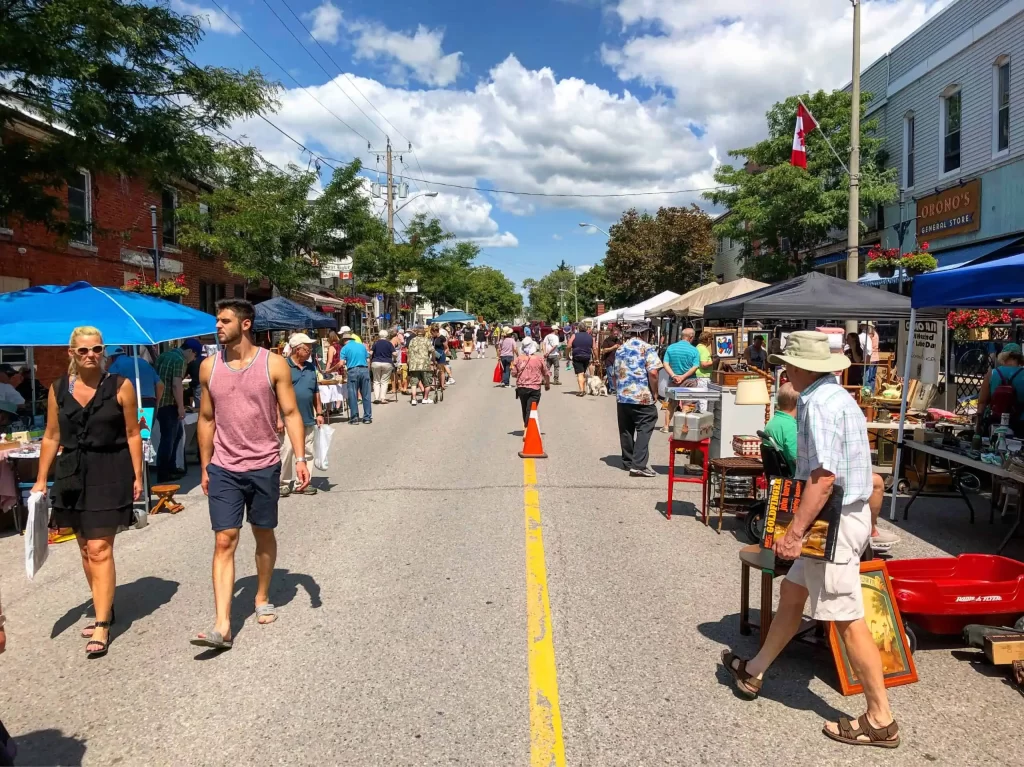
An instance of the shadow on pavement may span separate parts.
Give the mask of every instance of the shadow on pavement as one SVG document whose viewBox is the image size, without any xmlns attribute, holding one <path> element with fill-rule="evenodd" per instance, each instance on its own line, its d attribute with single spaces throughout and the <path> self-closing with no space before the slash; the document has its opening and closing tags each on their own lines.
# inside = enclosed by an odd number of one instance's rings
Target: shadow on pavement
<svg viewBox="0 0 1024 767">
<path fill-rule="evenodd" d="M 832 659 L 826 648 L 810 648 L 805 645 L 791 643 L 766 673 L 760 698 L 769 700 L 793 709 L 811 711 L 827 721 L 835 721 L 845 713 L 838 710 L 809 689 L 809 683 L 827 669 L 828 678 L 821 677 L 832 687 L 837 687 Z M 723 645 L 723 649 L 730 648 L 740 657 L 749 658 L 756 654 L 757 646 L 756 635 L 744 638 L 739 632 L 739 614 L 735 613 L 724 617 L 719 621 L 699 624 L 698 629 L 704 636 Z M 730 689 L 735 696 L 742 698 L 734 686 L 732 676 L 721 663 L 720 658 L 716 658 L 715 674 L 719 682 Z M 752 609 L 750 619 L 756 623 L 759 619 L 759 611 Z"/>
<path fill-rule="evenodd" d="M 322 606 L 320 585 L 310 576 L 300 573 L 293 573 L 285 569 L 275 569 L 272 578 L 269 598 L 271 603 L 280 609 L 291 603 L 296 596 L 300 587 L 308 594 L 311 608 L 316 609 Z M 231 613 L 232 635 L 235 639 L 241 631 L 247 618 L 254 614 L 257 585 L 257 575 L 250 575 L 236 581 Z"/>
<path fill-rule="evenodd" d="M 685 517 L 692 519 L 695 518 L 700 522 L 700 509 L 692 502 L 674 497 L 672 511 L 673 519 Z M 660 501 L 655 504 L 655 509 L 660 514 L 667 519 L 667 510 L 668 506 L 667 501 Z"/>
<path fill-rule="evenodd" d="M 130 583 L 120 584 L 116 587 L 114 602 L 116 622 L 112 628 L 112 634 L 114 638 L 130 629 L 133 622 L 151 615 L 171 600 L 179 588 L 179 583 L 152 576 L 147 576 Z M 54 625 L 51 634 L 51 639 L 57 637 L 87 615 L 92 603 L 91 598 L 66 612 Z"/>
<path fill-rule="evenodd" d="M 1000 517 L 1000 510 L 996 510 L 993 523 L 989 524 L 990 500 L 987 495 L 979 494 L 969 495 L 976 511 L 976 522 L 971 525 L 968 508 L 960 497 L 947 498 L 922 495 L 914 502 L 907 520 L 903 520 L 903 510 L 909 501 L 909 497 L 899 496 L 897 500 L 897 518 L 889 522 L 891 495 L 886 493 L 880 518 L 898 533 L 902 530 L 936 547 L 953 557 L 963 553 L 993 553 L 1011 528 L 1011 521 Z M 1015 537 L 1001 554 L 1011 558 L 1024 559 L 1024 525 Z"/>
<path fill-rule="evenodd" d="M 66 736 L 58 729 L 44 729 L 14 737 L 13 739 L 18 751 L 14 761 L 16 765 L 47 767 L 54 765 L 68 766 L 81 765 L 86 749 L 86 742 L 71 736 Z"/>
<path fill-rule="evenodd" d="M 600 460 L 607 465 L 614 468 L 622 470 L 626 468 L 620 455 L 610 455 L 601 458 Z"/>
</svg>

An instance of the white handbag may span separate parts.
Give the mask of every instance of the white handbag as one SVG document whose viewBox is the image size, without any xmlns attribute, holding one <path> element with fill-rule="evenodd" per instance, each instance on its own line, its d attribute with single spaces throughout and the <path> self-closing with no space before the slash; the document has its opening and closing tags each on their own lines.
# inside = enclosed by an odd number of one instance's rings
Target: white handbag
<svg viewBox="0 0 1024 767">
<path fill-rule="evenodd" d="M 25 560 L 27 577 L 31 580 L 44 564 L 48 556 L 48 528 L 50 509 L 48 495 L 44 492 L 34 492 L 29 495 L 28 502 L 28 518 L 25 533 Z"/>
<path fill-rule="evenodd" d="M 325 425 L 315 427 L 315 431 L 313 444 L 314 466 L 321 471 L 326 471 L 329 467 L 329 460 L 328 458 L 329 450 L 335 431 L 334 427 L 324 424 Z"/>
</svg>

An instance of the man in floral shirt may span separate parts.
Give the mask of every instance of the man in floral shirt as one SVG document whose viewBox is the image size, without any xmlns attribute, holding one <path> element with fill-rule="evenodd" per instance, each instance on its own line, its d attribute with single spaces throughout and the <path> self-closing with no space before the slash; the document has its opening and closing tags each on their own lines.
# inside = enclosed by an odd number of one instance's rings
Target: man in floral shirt
<svg viewBox="0 0 1024 767">
<path fill-rule="evenodd" d="M 639 325 L 626 332 L 629 338 L 615 353 L 615 377 L 617 393 L 617 413 L 623 466 L 635 477 L 656 477 L 656 473 L 647 466 L 649 443 L 658 418 L 655 394 L 658 382 L 658 372 L 663 366 L 654 347 L 642 340 L 641 335 L 647 331 L 645 326 Z"/>
<path fill-rule="evenodd" d="M 434 355 L 434 348 L 432 342 L 426 338 L 424 325 L 417 325 L 414 329 L 415 337 L 409 342 L 407 359 L 408 363 L 411 403 L 414 407 L 417 403 L 417 389 L 422 386 L 424 390 L 422 404 L 432 404 L 430 397 L 432 385 L 432 371 Z"/>
</svg>

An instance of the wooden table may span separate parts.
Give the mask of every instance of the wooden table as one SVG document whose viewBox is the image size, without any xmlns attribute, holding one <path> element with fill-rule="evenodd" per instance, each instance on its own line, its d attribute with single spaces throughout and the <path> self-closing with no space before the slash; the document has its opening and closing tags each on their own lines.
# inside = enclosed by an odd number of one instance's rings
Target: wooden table
<svg viewBox="0 0 1024 767">
<path fill-rule="evenodd" d="M 709 484 L 716 472 L 720 479 L 720 487 L 719 510 L 717 532 L 721 533 L 726 495 L 726 480 L 727 476 L 746 477 L 759 477 L 763 475 L 764 471 L 763 465 L 760 459 L 740 457 L 733 457 L 729 458 L 715 458 L 710 461 L 710 471 L 706 480 Z M 705 526 L 707 523 L 707 507 L 710 491 L 707 487 L 704 493 L 704 506 L 702 513 Z"/>
<path fill-rule="evenodd" d="M 668 494 L 666 518 L 671 521 L 673 502 L 674 483 L 697 483 L 702 484 L 702 507 L 703 523 L 707 524 L 707 513 L 708 473 L 710 450 L 710 438 L 698 441 L 676 440 L 670 436 L 669 441 L 670 454 L 669 459 Z M 701 452 L 703 457 L 702 466 L 702 472 L 700 476 L 688 476 L 684 474 L 677 477 L 675 473 L 676 455 L 677 449 L 681 449 Z"/>
</svg>

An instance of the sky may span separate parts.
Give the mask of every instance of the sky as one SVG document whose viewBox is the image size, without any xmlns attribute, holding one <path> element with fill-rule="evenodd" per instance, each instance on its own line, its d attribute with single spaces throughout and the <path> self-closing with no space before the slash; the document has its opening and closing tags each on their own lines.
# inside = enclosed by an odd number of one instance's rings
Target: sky
<svg viewBox="0 0 1024 767">
<path fill-rule="evenodd" d="M 345 162 L 360 157 L 371 180 L 377 180 L 378 154 L 389 138 L 396 151 L 396 170 L 409 179 L 410 195 L 429 190 L 439 195 L 414 199 L 398 215 L 404 221 L 419 212 L 438 217 L 447 231 L 481 245 L 479 264 L 499 268 L 515 283 L 542 276 L 563 260 L 583 270 L 604 257 L 606 236 L 582 221 L 607 230 L 629 206 L 654 212 L 659 206 L 697 204 L 713 213 L 699 191 L 714 186 L 713 172 L 732 149 L 748 146 L 766 136 L 764 115 L 773 103 L 797 92 L 842 87 L 850 78 L 852 12 L 849 0 L 413 0 L 167 0 L 174 10 L 203 18 L 206 33 L 194 56 L 198 62 L 244 69 L 255 67 L 283 85 L 279 109 L 269 119 L 314 153 Z M 865 67 L 954 1 L 949 0 L 863 0 L 862 58 Z M 226 132 L 258 147 L 271 162 L 308 167 L 310 155 L 261 119 L 236 123 Z M 643 192 L 631 197 L 579 197 L 551 195 L 616 195 Z"/>
</svg>

